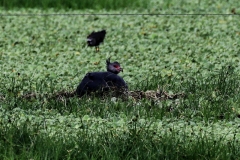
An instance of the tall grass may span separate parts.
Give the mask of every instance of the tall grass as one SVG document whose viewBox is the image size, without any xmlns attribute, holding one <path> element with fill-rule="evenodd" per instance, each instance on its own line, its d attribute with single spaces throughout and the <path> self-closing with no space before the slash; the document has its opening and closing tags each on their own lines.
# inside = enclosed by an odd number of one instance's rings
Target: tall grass
<svg viewBox="0 0 240 160">
<path fill-rule="evenodd" d="M 207 119 L 214 117 L 221 117 L 230 118 L 232 114 L 232 107 L 240 97 L 239 90 L 240 83 L 238 75 L 234 71 L 234 67 L 222 67 L 220 71 L 207 77 L 203 76 L 200 74 L 193 77 L 191 76 L 182 80 L 169 77 L 156 76 L 141 83 L 137 83 L 130 89 L 139 91 L 154 90 L 159 89 L 166 92 L 181 93 L 185 94 L 184 98 L 175 99 L 180 102 L 175 102 L 175 100 L 166 100 L 161 102 L 161 108 L 159 108 L 159 104 L 148 99 L 139 99 L 139 104 L 131 100 L 122 99 L 112 100 L 111 96 L 102 98 L 96 97 L 91 97 L 90 101 L 88 97 L 84 97 L 79 101 L 76 97 L 59 99 L 51 96 L 57 93 L 54 82 L 39 79 L 38 82 L 28 81 L 25 79 L 20 79 L 12 77 L 7 77 L 9 84 L 0 92 L 4 95 L 5 99 L 3 104 L 6 103 L 7 109 L 12 109 L 20 107 L 23 109 L 36 109 L 40 108 L 47 109 L 55 109 L 62 113 L 66 112 L 69 113 L 74 113 L 76 112 L 80 115 L 86 115 L 90 108 L 92 116 L 101 116 L 105 119 L 106 111 L 114 113 L 115 112 L 119 112 L 132 113 L 137 108 L 143 115 L 147 114 L 160 115 L 160 119 L 165 115 L 169 115 L 169 111 L 171 110 L 170 114 L 177 118 L 184 115 L 186 117 L 191 118 L 193 115 L 193 110 L 195 115 Z M 34 90 L 26 90 L 31 88 L 32 83 L 37 83 L 37 88 Z M 34 94 L 30 98 L 26 98 L 26 95 L 28 95 Z M 137 107 L 139 106 L 143 106 L 142 108 Z M 132 107 L 125 107 L 127 106 L 134 106 Z M 111 107 L 106 107 L 107 106 L 113 106 Z"/>
<path fill-rule="evenodd" d="M 0 6 L 1 6 L 7 9 L 16 8 L 40 8 L 45 9 L 49 8 L 64 9 L 104 9 L 108 10 L 112 9 L 129 8 L 145 8 L 149 5 L 149 1 L 139 0 L 69 0 L 71 1 L 63 0 L 26 0 L 28 1 L 20 0 L 15 0 L 7 1 L 9 0 L 4 0 L 0 2 Z"/>
<path fill-rule="evenodd" d="M 39 133 L 37 129 L 33 131 L 28 129 L 29 128 L 26 124 L 22 126 L 13 126 L 9 128 L 0 128 L 0 158 L 3 159 L 216 159 L 214 158 L 223 159 L 237 159 L 240 155 L 240 146 L 238 141 L 234 139 L 226 143 L 224 137 L 215 138 L 206 136 L 204 132 L 200 135 L 196 136 L 188 137 L 187 134 L 179 138 L 174 130 L 167 132 L 160 136 L 157 136 L 155 132 L 150 131 L 146 129 L 139 131 L 135 126 L 136 121 L 133 124 L 128 126 L 130 132 L 120 135 L 115 131 L 106 132 L 102 134 L 97 138 L 88 133 L 88 129 L 76 138 L 69 137 L 68 139 L 60 138 L 56 137 L 52 138 L 48 135 L 44 136 Z"/>
<path fill-rule="evenodd" d="M 140 89 L 153 89 L 155 86 L 169 84 L 169 87 L 165 89 L 175 92 L 183 92 L 187 96 L 182 99 L 162 101 L 160 104 L 150 100 L 144 99 L 138 101 L 117 99 L 116 101 L 111 100 L 111 97 L 105 99 L 85 97 L 79 100 L 78 98 L 48 99 L 49 95 L 53 94 L 55 88 L 49 89 L 48 93 L 32 99 L 24 99 L 18 96 L 19 91 L 31 83 L 22 82 L 18 80 L 10 78 L 10 85 L 5 88 L 3 93 L 5 99 L 1 101 L 0 124 L 0 159 L 216 159 L 237 159 L 240 155 L 239 139 L 233 134 L 231 140 L 227 139 L 225 135 L 215 135 L 213 131 L 198 129 L 189 133 L 186 126 L 179 130 L 175 129 L 174 126 L 167 129 L 163 127 L 159 129 L 151 128 L 151 124 L 159 121 L 168 119 L 180 121 L 184 118 L 184 121 L 197 121 L 204 124 L 221 120 L 230 121 L 237 117 L 231 108 L 239 97 L 239 76 L 234 72 L 234 68 L 230 67 L 223 67 L 220 71 L 207 77 L 199 75 L 183 80 L 176 81 L 176 79 L 158 76 L 148 80 L 143 86 L 136 84 L 135 88 Z M 82 121 L 75 124 L 75 120 L 85 115 L 92 117 L 99 117 L 102 121 L 95 119 Z M 43 83 L 39 84 L 38 92 L 43 91 L 47 84 Z M 122 128 L 115 127 L 122 124 L 117 119 L 125 120 Z M 58 128 L 54 125 L 59 125 L 61 120 L 63 130 Z M 181 126 L 181 121 L 177 124 Z M 74 126 L 79 126 L 75 130 Z M 69 132 L 65 136 L 64 132 Z M 147 120 L 150 120 L 148 125 Z M 176 83 L 180 85 L 173 85 Z M 38 112 L 39 109 L 43 111 Z"/>
</svg>

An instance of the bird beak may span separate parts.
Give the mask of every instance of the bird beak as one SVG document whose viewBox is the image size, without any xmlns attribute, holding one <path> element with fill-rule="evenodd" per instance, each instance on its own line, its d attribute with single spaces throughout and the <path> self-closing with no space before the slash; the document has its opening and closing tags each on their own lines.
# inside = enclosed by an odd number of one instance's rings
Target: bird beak
<svg viewBox="0 0 240 160">
<path fill-rule="evenodd" d="M 123 73 L 123 68 L 119 68 L 119 72 L 121 72 L 122 71 Z"/>
</svg>

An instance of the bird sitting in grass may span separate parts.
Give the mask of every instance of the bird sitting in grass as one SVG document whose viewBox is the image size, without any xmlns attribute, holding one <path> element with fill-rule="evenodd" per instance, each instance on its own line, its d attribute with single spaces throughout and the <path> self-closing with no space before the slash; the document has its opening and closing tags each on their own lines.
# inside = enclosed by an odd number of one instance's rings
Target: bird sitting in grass
<svg viewBox="0 0 240 160">
<path fill-rule="evenodd" d="M 89 36 L 88 34 L 87 40 L 88 46 L 93 47 L 91 46 L 95 46 L 96 50 L 97 53 L 99 51 L 99 47 L 100 43 L 102 43 L 104 40 L 106 34 L 106 30 L 101 30 L 103 31 L 95 32 L 93 31 Z"/>
<path fill-rule="evenodd" d="M 76 90 L 77 95 L 80 97 L 81 97 L 86 94 L 94 92 L 104 93 L 110 90 L 114 90 L 115 89 L 120 92 L 122 91 L 126 91 L 128 88 L 127 84 L 125 82 L 122 77 L 118 76 L 118 73 L 123 72 L 123 70 L 118 62 L 115 62 L 111 63 L 110 58 L 106 60 L 107 68 L 107 72 L 90 72 L 86 74 L 79 85 Z"/>
</svg>

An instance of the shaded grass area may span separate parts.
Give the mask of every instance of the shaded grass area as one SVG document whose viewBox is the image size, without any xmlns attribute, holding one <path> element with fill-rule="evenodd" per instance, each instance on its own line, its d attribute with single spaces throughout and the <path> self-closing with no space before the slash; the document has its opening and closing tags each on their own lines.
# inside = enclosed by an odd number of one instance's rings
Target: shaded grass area
<svg viewBox="0 0 240 160">
<path fill-rule="evenodd" d="M 35 8 L 48 10 L 47 9 L 53 8 L 57 10 L 62 9 L 67 10 L 95 9 L 91 12 L 97 13 L 97 10 L 117 10 L 136 9 L 141 12 L 155 14 L 234 14 L 240 14 L 240 8 L 235 4 L 238 4 L 238 0 L 234 0 L 226 2 L 224 1 L 202 1 L 198 0 L 190 1 L 166 0 L 146 0 L 148 1 L 140 0 L 82 0 L 70 0 L 72 1 L 62 0 L 14 0 L 9 1 L 7 0 L 0 1 L 0 6 L 7 10 L 10 10 L 18 8 Z"/>
<path fill-rule="evenodd" d="M 220 70 L 207 77 L 200 75 L 196 75 L 190 78 L 178 80 L 180 85 L 174 85 L 177 81 L 172 77 L 165 77 L 157 76 L 134 86 L 133 89 L 153 89 L 159 86 L 170 85 L 164 90 L 175 92 L 184 92 L 186 97 L 181 99 L 162 101 L 155 101 L 147 99 L 131 99 L 127 100 L 117 99 L 113 101 L 111 97 L 103 99 L 91 97 L 85 97 L 81 99 L 77 99 L 76 97 L 59 99 L 55 99 L 48 100 L 48 96 L 55 90 L 50 91 L 46 94 L 32 99 L 24 99 L 18 96 L 18 92 L 23 90 L 22 82 L 13 80 L 9 87 L 5 88 L 3 99 L 1 100 L 0 155 L 1 159 L 11 158 L 24 159 L 95 159 L 160 159 L 207 159 L 211 158 L 228 159 L 237 159 L 240 155 L 239 139 L 240 137 L 238 127 L 233 123 L 238 123 L 238 117 L 239 87 L 240 86 L 239 77 L 231 66 L 225 66 Z M 41 87 L 45 88 L 48 84 L 43 84 L 37 91 L 42 92 Z"/>
<path fill-rule="evenodd" d="M 0 6 L 4 7 L 5 9 L 20 8 L 37 8 L 46 9 L 50 8 L 61 9 L 104 9 L 108 10 L 112 9 L 129 8 L 144 8 L 148 6 L 150 2 L 151 1 L 137 0 L 69 0 L 71 1 L 63 0 L 26 0 L 28 1 L 20 0 L 14 0 L 10 1 L 6 0 L 4 0 L 0 2 Z"/>
<path fill-rule="evenodd" d="M 155 136 L 153 132 L 145 130 L 138 132 L 135 127 L 131 127 L 130 132 L 121 136 L 115 135 L 111 132 L 102 134 L 97 140 L 92 136 L 88 134 L 87 130 L 81 134 L 76 138 L 62 139 L 51 138 L 47 136 L 43 136 L 37 133 L 37 129 L 35 132 L 28 130 L 26 126 L 19 127 L 13 126 L 12 128 L 4 129 L 0 129 L 1 138 L 0 139 L 1 144 L 0 155 L 1 159 L 17 158 L 18 159 L 102 159 L 148 159 L 204 159 L 218 158 L 221 159 L 237 159 L 240 155 L 240 149 L 239 144 L 235 138 L 233 140 L 226 143 L 224 141 L 224 137 L 214 138 L 206 136 L 204 132 L 198 136 L 192 136 L 195 138 L 190 138 L 186 136 L 181 139 L 177 137 L 173 130 L 160 136 Z"/>
</svg>

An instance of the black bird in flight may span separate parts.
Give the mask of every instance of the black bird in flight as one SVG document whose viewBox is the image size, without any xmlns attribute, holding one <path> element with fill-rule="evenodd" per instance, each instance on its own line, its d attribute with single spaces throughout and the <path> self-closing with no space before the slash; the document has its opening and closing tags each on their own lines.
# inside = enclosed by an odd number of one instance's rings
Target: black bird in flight
<svg viewBox="0 0 240 160">
<path fill-rule="evenodd" d="M 106 30 L 101 30 L 103 31 L 95 32 L 94 31 L 89 35 L 87 36 L 87 40 L 88 46 L 92 47 L 95 46 L 97 52 L 99 51 L 99 47 L 100 43 L 102 43 L 104 40 L 106 34 Z"/>
</svg>

